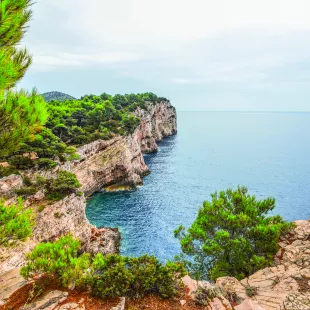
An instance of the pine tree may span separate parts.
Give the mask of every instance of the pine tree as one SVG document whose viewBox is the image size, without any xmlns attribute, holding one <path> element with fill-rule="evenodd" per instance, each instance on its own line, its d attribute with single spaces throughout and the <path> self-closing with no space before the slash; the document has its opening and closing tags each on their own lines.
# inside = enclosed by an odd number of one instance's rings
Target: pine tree
<svg viewBox="0 0 310 310">
<path fill-rule="evenodd" d="M 287 233 L 294 225 L 285 221 L 279 216 L 272 216 L 268 213 L 273 210 L 275 206 L 275 198 L 267 198 L 263 200 L 257 200 L 256 197 L 249 194 L 247 188 L 239 186 L 236 190 L 229 189 L 211 194 L 212 201 L 205 201 L 199 211 L 196 219 L 187 231 L 182 225 L 175 231 L 175 235 L 180 239 L 183 254 L 180 258 L 186 262 L 189 270 L 193 277 L 197 279 L 216 279 L 222 276 L 233 276 L 239 279 L 246 277 L 263 268 L 272 264 L 274 255 L 278 252 L 278 240 L 281 234 Z M 186 256 L 192 257 L 192 259 L 187 261 Z"/>
<path fill-rule="evenodd" d="M 26 50 L 17 47 L 26 30 L 26 26 L 30 19 L 32 14 L 30 7 L 32 4 L 30 0 L 0 0 L 0 156 L 4 157 L 17 150 L 22 142 L 30 136 L 36 130 L 46 122 L 47 114 L 45 103 L 42 97 L 37 94 L 35 90 L 29 93 L 23 90 L 16 92 L 13 88 L 16 84 L 24 75 L 33 60 Z"/>
</svg>

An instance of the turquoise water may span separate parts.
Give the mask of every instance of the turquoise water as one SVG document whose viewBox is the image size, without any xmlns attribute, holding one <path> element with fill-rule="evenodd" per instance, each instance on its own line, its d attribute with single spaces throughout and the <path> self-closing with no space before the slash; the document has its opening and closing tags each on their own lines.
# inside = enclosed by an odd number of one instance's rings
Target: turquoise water
<svg viewBox="0 0 310 310">
<path fill-rule="evenodd" d="M 159 144 L 159 152 L 155 154 L 145 155 L 145 160 L 152 173 L 144 179 L 144 185 L 134 192 L 112 193 L 107 194 L 101 193 L 95 194 L 89 199 L 86 211 L 88 219 L 98 226 L 118 227 L 122 233 L 121 253 L 129 255 L 154 254 L 163 260 L 173 258 L 180 250 L 178 242 L 173 236 L 173 231 L 179 224 L 190 225 L 196 216 L 198 208 L 202 201 L 208 199 L 211 192 L 239 185 L 246 185 L 252 193 L 259 197 L 274 196 L 277 202 L 274 212 L 280 214 L 287 220 L 306 219 L 310 217 L 310 113 L 262 113 L 198 112 L 178 112 L 178 135 L 167 138 Z"/>
</svg>

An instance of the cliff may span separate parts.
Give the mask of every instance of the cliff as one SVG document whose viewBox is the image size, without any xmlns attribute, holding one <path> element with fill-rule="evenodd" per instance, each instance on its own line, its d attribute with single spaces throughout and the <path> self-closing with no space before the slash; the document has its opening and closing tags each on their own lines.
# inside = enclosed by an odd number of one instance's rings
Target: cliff
<svg viewBox="0 0 310 310">
<path fill-rule="evenodd" d="M 48 178 L 54 177 L 59 169 L 69 170 L 75 173 L 82 187 L 83 195 L 72 194 L 55 203 L 45 201 L 43 191 L 29 197 L 25 202 L 25 206 L 31 206 L 36 212 L 36 225 L 32 239 L 10 248 L 0 248 L 0 273 L 12 268 L 23 265 L 25 253 L 30 251 L 37 243 L 44 241 L 52 241 L 62 235 L 70 233 L 81 240 L 84 250 L 91 253 L 101 252 L 105 254 L 117 252 L 120 240 L 120 234 L 117 229 L 107 228 L 96 228 L 89 223 L 85 214 L 86 201 L 84 195 L 88 195 L 107 187 L 111 190 L 122 188 L 128 189 L 133 188 L 137 185 L 142 184 L 142 177 L 150 172 L 144 161 L 142 153 L 146 152 L 157 151 L 157 141 L 168 135 L 174 134 L 177 130 L 175 108 L 168 102 L 164 101 L 157 104 L 147 104 L 147 110 L 137 109 L 136 114 L 141 120 L 139 127 L 129 136 L 117 136 L 109 140 L 98 140 L 77 149 L 80 156 L 79 160 L 59 166 L 52 170 L 30 171 L 22 173 L 30 178 L 37 174 Z M 22 186 L 22 176 L 11 176 L 0 180 L 0 196 L 12 197 L 10 201 L 14 201 L 14 189 Z"/>
<path fill-rule="evenodd" d="M 82 185 L 82 191 L 87 195 L 91 194 L 103 188 L 110 190 L 114 190 L 122 188 L 129 189 L 142 184 L 142 177 L 150 172 L 144 161 L 142 153 L 156 152 L 158 148 L 156 142 L 167 136 L 177 133 L 176 110 L 168 101 L 163 101 L 155 105 L 150 103 L 145 111 L 139 108 L 135 113 L 141 120 L 139 127 L 135 130 L 133 134 L 124 137 L 118 136 L 110 140 L 99 140 L 83 146 L 77 150 L 81 159 L 70 164 L 65 169 L 70 170 L 76 174 L 79 181 Z"/>
</svg>

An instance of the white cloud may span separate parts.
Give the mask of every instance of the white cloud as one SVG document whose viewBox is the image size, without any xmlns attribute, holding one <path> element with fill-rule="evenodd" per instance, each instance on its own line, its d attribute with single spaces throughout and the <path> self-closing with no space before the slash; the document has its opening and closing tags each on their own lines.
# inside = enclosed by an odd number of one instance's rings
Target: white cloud
<svg viewBox="0 0 310 310">
<path fill-rule="evenodd" d="M 259 29 L 273 32 L 310 29 L 310 22 L 309 18 L 310 4 L 309 0 L 262 0 L 258 1 L 240 0 L 190 0 L 158 0 L 154 1 L 146 0 L 92 0 L 73 6 L 78 1 L 66 1 L 68 6 L 75 7 L 68 20 L 68 26 L 85 34 L 96 37 L 115 44 L 130 44 L 134 43 L 151 44 L 158 42 L 179 40 L 186 41 L 212 36 L 238 29 Z M 56 5 L 65 2 L 58 0 L 53 0 Z"/>
<path fill-rule="evenodd" d="M 105 74 L 109 75 L 103 87 L 108 87 L 113 75 L 113 90 L 122 92 L 134 87 L 139 90 L 144 85 L 144 90 L 154 89 L 166 96 L 175 89 L 189 92 L 194 88 L 202 93 L 216 83 L 216 89 L 238 87 L 246 92 L 245 98 L 250 93 L 249 89 L 277 88 L 281 97 L 281 87 L 290 88 L 309 88 L 308 81 L 310 74 L 310 0 L 148 0 L 59 0 L 38 0 L 34 7 L 34 19 L 25 40 L 25 44 L 34 57 L 34 63 L 26 79 L 32 77 L 32 73 L 57 72 L 69 75 L 73 71 L 71 79 L 72 87 L 79 95 L 90 91 L 86 88 L 95 85 L 82 74 L 76 74 L 77 71 L 86 72 L 93 77 Z M 83 85 L 85 90 L 73 88 L 75 84 Z M 40 84 L 42 80 L 34 80 L 32 85 Z"/>
<path fill-rule="evenodd" d="M 38 53 L 34 59 L 33 66 L 32 70 L 37 71 L 56 70 L 60 67 L 82 67 L 104 65 L 113 65 L 117 63 L 128 62 L 135 61 L 139 59 L 138 55 L 127 53 L 113 53 L 89 54 L 85 55 L 81 54 L 63 53 L 56 52 L 51 55 Z"/>
</svg>

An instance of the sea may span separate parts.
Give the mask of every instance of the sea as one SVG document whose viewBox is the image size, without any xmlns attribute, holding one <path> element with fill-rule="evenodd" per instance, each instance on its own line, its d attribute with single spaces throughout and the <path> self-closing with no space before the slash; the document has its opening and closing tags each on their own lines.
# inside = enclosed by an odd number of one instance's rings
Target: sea
<svg viewBox="0 0 310 310">
<path fill-rule="evenodd" d="M 310 113 L 246 112 L 178 112 L 178 133 L 158 143 L 159 149 L 157 153 L 144 155 L 145 161 L 151 171 L 143 180 L 144 185 L 131 192 L 97 193 L 88 198 L 86 214 L 90 222 L 98 226 L 118 227 L 122 235 L 121 253 L 125 255 L 138 256 L 143 254 L 156 255 L 162 261 L 169 260 L 180 253 L 180 245 L 173 232 L 180 224 L 189 227 L 194 220 L 203 201 L 210 200 L 211 193 L 240 185 L 246 186 L 250 193 L 261 199 L 272 196 L 276 199 L 276 207 L 270 214 L 278 214 L 288 221 L 310 218 Z"/>
</svg>

